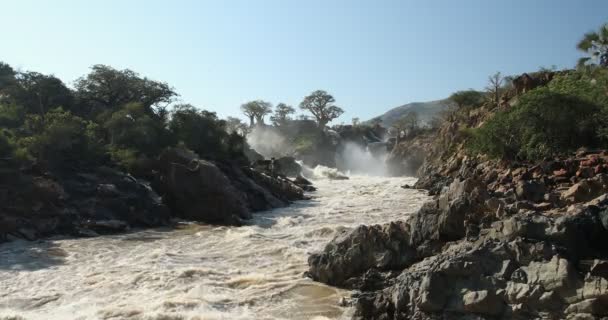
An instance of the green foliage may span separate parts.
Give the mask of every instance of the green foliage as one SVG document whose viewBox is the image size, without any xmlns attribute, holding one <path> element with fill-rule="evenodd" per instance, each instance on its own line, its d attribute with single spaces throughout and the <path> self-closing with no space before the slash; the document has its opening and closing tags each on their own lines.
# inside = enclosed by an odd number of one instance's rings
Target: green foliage
<svg viewBox="0 0 608 320">
<path fill-rule="evenodd" d="M 300 108 L 309 112 L 315 117 L 320 128 L 324 128 L 327 124 L 344 113 L 343 109 L 335 105 L 335 98 L 330 94 L 322 90 L 317 90 L 306 96 L 300 104 Z"/>
<path fill-rule="evenodd" d="M 241 109 L 244 115 L 250 119 L 250 126 L 254 126 L 254 119 L 257 124 L 264 125 L 264 117 L 272 112 L 272 104 L 268 102 L 261 100 L 254 100 L 256 101 L 251 101 L 241 105 Z"/>
<path fill-rule="evenodd" d="M 135 72 L 129 69 L 121 70 L 117 70 L 111 67 L 103 65 L 94 65 L 90 74 L 77 80 L 75 85 L 77 91 L 77 95 L 80 99 L 82 104 L 81 108 L 86 109 L 86 113 L 97 114 L 105 110 L 115 111 L 120 108 L 125 104 L 137 102 L 142 104 L 146 112 L 151 115 L 154 107 L 162 107 L 162 104 L 169 104 L 177 94 L 165 83 L 151 80 L 147 78 L 142 78 Z"/>
<path fill-rule="evenodd" d="M 191 105 L 186 104 L 175 106 L 169 124 L 169 128 L 177 140 L 204 158 L 227 160 L 235 156 L 233 148 L 229 143 L 236 143 L 238 134 L 227 134 L 225 121 L 218 119 L 216 113 L 203 110 L 201 112 Z"/>
<path fill-rule="evenodd" d="M 472 131 L 468 146 L 471 150 L 499 158 L 535 160 L 554 155 L 570 152 L 581 147 L 599 147 L 606 146 L 608 129 L 608 100 L 604 84 L 608 79 L 605 73 L 592 75 L 584 72 L 575 72 L 555 78 L 548 86 L 535 89 L 521 96 L 517 105 L 509 110 L 497 113 L 481 127 Z"/>
<path fill-rule="evenodd" d="M 452 94 L 448 99 L 456 105 L 458 109 L 471 108 L 475 108 L 480 106 L 483 104 L 485 97 L 483 93 L 475 90 L 467 90 L 463 91 L 459 91 Z"/>
<path fill-rule="evenodd" d="M 603 67 L 608 66 L 608 24 L 603 24 L 597 32 L 590 32 L 586 33 L 577 45 L 577 49 L 584 52 L 589 56 L 579 59 L 578 66 L 582 67 L 589 64 L 598 64 Z"/>
<path fill-rule="evenodd" d="M 317 135 L 311 134 L 307 134 L 309 135 L 303 135 L 297 136 L 294 140 L 293 145 L 294 143 L 294 150 L 298 153 L 302 154 L 307 153 L 314 151 L 315 146 L 317 141 Z"/>
<path fill-rule="evenodd" d="M 9 158 L 13 157 L 14 147 L 9 138 L 6 131 L 4 130 L 0 130 L 0 158 Z"/>
<path fill-rule="evenodd" d="M 29 135 L 18 140 L 18 144 L 27 150 L 29 156 L 33 159 L 45 162 L 52 166 L 61 166 L 67 163 L 85 161 L 94 161 L 100 158 L 101 147 L 98 143 L 98 138 L 96 137 L 97 125 L 72 114 L 59 108 L 50 111 L 43 117 L 39 115 L 28 115 L 25 122 L 25 127 Z"/>
<path fill-rule="evenodd" d="M 138 152 L 133 149 L 121 148 L 117 146 L 111 146 L 108 148 L 108 152 L 110 155 L 112 160 L 119 166 L 131 172 L 137 171 L 142 158 L 138 157 Z"/>
<path fill-rule="evenodd" d="M 0 104 L 0 127 L 9 128 L 15 128 L 20 126 L 24 123 L 26 114 L 25 108 L 15 104 Z"/>
<path fill-rule="evenodd" d="M 158 153 L 163 149 L 172 144 L 170 133 L 165 129 L 164 124 L 146 113 L 145 107 L 140 103 L 130 103 L 112 114 L 110 118 L 104 123 L 104 128 L 108 130 L 110 144 L 126 148 L 132 150 L 137 150 L 146 155 L 150 156 Z"/>
</svg>

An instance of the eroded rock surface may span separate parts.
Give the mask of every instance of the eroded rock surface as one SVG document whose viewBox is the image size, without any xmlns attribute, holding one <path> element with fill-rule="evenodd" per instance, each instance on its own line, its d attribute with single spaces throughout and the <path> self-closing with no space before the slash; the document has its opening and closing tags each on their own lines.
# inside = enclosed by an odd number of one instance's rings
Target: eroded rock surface
<svg viewBox="0 0 608 320">
<path fill-rule="evenodd" d="M 592 172 L 580 169 L 607 161 L 596 154 L 584 154 L 573 160 L 556 161 L 545 165 L 504 169 L 494 164 L 463 160 L 455 176 L 448 178 L 432 178 L 427 180 L 437 191 L 435 199 L 424 204 L 418 212 L 400 222 L 385 225 L 363 226 L 339 235 L 320 253 L 312 255 L 309 260 L 310 274 L 313 279 L 337 286 L 360 290 L 354 295 L 355 319 L 600 319 L 608 317 L 608 202 L 605 172 L 601 168 Z"/>
</svg>

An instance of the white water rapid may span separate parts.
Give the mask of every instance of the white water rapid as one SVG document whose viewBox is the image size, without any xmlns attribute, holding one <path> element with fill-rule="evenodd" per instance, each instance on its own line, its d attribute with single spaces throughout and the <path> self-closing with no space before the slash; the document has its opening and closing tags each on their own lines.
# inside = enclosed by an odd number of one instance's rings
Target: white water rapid
<svg viewBox="0 0 608 320">
<path fill-rule="evenodd" d="M 399 188 L 403 184 L 415 182 L 410 178 L 395 178 L 354 176 L 347 180 L 313 180 L 318 191 L 310 194 L 314 199 L 296 203 L 290 207 L 256 214 L 248 226 L 240 227 L 220 227 L 186 224 L 177 229 L 146 230 L 120 235 L 82 239 L 52 240 L 32 242 L 19 241 L 0 245 L 0 319 L 68 319 L 148 319 L 152 320 L 215 319 L 347 319 L 352 311 L 338 303 L 343 297 L 350 297 L 350 292 L 326 286 L 304 277 L 309 254 L 323 248 L 339 228 L 386 222 L 405 218 L 419 207 L 427 197 L 423 192 Z"/>
</svg>

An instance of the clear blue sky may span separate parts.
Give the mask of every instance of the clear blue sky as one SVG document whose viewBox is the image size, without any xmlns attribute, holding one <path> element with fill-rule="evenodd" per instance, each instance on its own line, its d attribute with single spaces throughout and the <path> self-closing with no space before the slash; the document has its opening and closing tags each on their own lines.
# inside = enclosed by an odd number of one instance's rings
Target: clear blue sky
<svg viewBox="0 0 608 320">
<path fill-rule="evenodd" d="M 0 44 L 0 59 L 17 68 L 55 74 L 69 84 L 87 72 L 92 64 L 106 64 L 118 68 L 129 68 L 151 78 L 168 82 L 181 95 L 180 99 L 224 116 L 239 114 L 239 106 L 248 100 L 263 99 L 273 103 L 284 102 L 297 106 L 305 95 L 316 89 L 328 90 L 347 112 L 340 120 L 349 122 L 354 115 L 366 120 L 391 108 L 408 102 L 440 99 L 457 90 L 484 87 L 488 75 L 496 71 L 512 74 L 535 70 L 542 66 L 572 67 L 580 55 L 574 46 L 582 35 L 608 21 L 608 0 L 519 0 L 501 1 L 479 0 L 357 1 L 353 0 L 201 1 L 126 1 L 45 1 L 5 0 L 0 3 L 3 28 Z"/>
</svg>

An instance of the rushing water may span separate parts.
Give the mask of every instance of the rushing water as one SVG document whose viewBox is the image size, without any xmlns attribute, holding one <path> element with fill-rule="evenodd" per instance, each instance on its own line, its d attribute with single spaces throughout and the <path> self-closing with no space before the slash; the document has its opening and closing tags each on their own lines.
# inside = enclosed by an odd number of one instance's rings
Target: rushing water
<svg viewBox="0 0 608 320">
<path fill-rule="evenodd" d="M 309 253 L 322 249 L 340 228 L 404 219 L 418 207 L 427 197 L 419 191 L 401 189 L 400 185 L 413 182 L 412 178 L 389 178 L 356 176 L 342 181 L 318 179 L 315 183 L 319 190 L 311 195 L 313 200 L 298 202 L 290 207 L 257 214 L 247 227 L 217 227 L 187 224 L 177 229 L 139 231 L 122 235 L 92 238 L 30 242 L 21 241 L 0 245 L 0 317 L 20 316 L 26 319 L 146 319 L 163 320 L 186 319 L 347 319 L 351 310 L 340 306 L 340 300 L 350 296 L 350 292 L 326 286 L 304 277 Z"/>
</svg>

